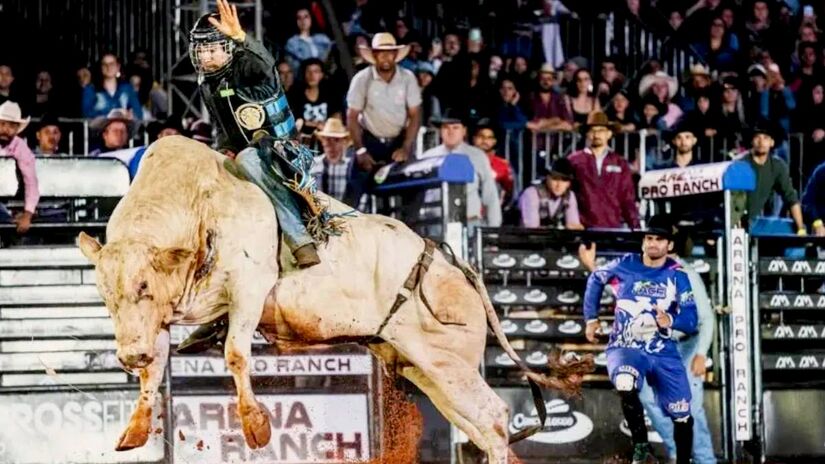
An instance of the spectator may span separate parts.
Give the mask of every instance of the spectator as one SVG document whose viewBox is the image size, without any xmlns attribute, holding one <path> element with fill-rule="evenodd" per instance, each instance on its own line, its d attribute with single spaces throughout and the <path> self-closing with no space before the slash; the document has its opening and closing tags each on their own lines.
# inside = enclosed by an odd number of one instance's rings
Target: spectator
<svg viewBox="0 0 825 464">
<path fill-rule="evenodd" d="M 7 156 L 15 159 L 17 167 L 22 179 L 24 196 L 24 209 L 12 218 L 8 211 L 0 205 L 0 222 L 14 222 L 17 226 L 16 230 L 18 234 L 24 234 L 29 230 L 40 196 L 35 164 L 35 158 L 24 139 L 19 136 L 29 123 L 30 117 L 23 119 L 19 105 L 11 101 L 6 101 L 0 105 L 0 156 Z"/>
<path fill-rule="evenodd" d="M 606 111 L 609 120 L 614 121 L 620 126 L 618 128 L 620 132 L 635 132 L 639 124 L 638 117 L 631 107 L 628 93 L 624 88 L 613 96 Z"/>
<path fill-rule="evenodd" d="M 706 31 L 714 18 L 719 16 L 721 8 L 722 0 L 698 0 L 690 7 L 685 12 L 685 22 L 682 26 L 685 30 L 689 32 L 694 40 L 699 40 L 703 39 L 704 31 Z"/>
<path fill-rule="evenodd" d="M 147 132 L 149 136 L 149 140 L 153 142 L 161 138 L 174 135 L 186 135 L 186 134 L 179 119 L 173 118 L 169 118 L 162 121 L 154 121 L 147 126 Z"/>
<path fill-rule="evenodd" d="M 39 118 L 47 114 L 60 114 L 63 108 L 58 99 L 58 94 L 54 90 L 54 83 L 51 73 L 45 70 L 41 70 L 36 76 L 33 92 L 26 105 L 29 116 Z"/>
<path fill-rule="evenodd" d="M 695 109 L 698 95 L 707 95 L 712 83 L 712 78 L 709 68 L 701 64 L 693 64 L 689 69 L 688 77 L 685 83 L 685 97 L 679 98 L 678 105 L 683 112 L 687 112 Z"/>
<path fill-rule="evenodd" d="M 281 84 L 285 93 L 288 93 L 291 89 L 295 81 L 294 72 L 292 65 L 287 61 L 279 61 L 276 67 Z"/>
<path fill-rule="evenodd" d="M 347 124 L 356 152 L 356 159 L 350 173 L 350 184 L 346 204 L 359 205 L 362 194 L 371 191 L 374 182 L 372 177 L 378 168 L 392 161 L 405 162 L 412 153 L 420 124 L 421 93 L 413 73 L 396 65 L 407 54 L 409 47 L 396 44 L 394 37 L 388 33 L 378 33 L 373 37 L 371 48 L 362 48 L 360 52 L 371 66 L 358 72 L 353 78 L 347 96 Z"/>
<path fill-rule="evenodd" d="M 758 99 L 755 103 L 758 103 L 758 113 L 755 114 L 756 120 L 768 120 L 777 122 L 786 135 L 790 130 L 790 118 L 792 113 L 796 106 L 795 99 L 790 89 L 786 87 L 778 65 L 772 62 L 767 69 L 764 85 L 758 85 L 751 97 Z"/>
<path fill-rule="evenodd" d="M 500 80 L 499 87 L 499 91 L 500 99 L 498 109 L 496 113 L 496 120 L 500 128 L 506 131 L 513 130 L 522 130 L 527 124 L 529 119 L 520 105 L 521 97 L 514 81 L 510 78 L 505 76 Z"/>
<path fill-rule="evenodd" d="M 37 145 L 34 150 L 34 155 L 56 155 L 59 153 L 62 134 L 58 120 L 55 116 L 45 115 L 40 120 L 36 134 Z"/>
<path fill-rule="evenodd" d="M 549 63 L 556 67 L 563 65 L 565 60 L 561 35 L 561 28 L 559 20 L 562 16 L 571 14 L 571 12 L 560 0 L 543 0 L 540 12 L 536 18 L 536 35 L 541 39 L 542 53 L 541 57 L 543 62 Z"/>
<path fill-rule="evenodd" d="M 709 152 L 710 145 L 709 141 L 716 136 L 721 119 L 719 109 L 717 105 L 712 105 L 710 92 L 706 90 L 698 93 L 696 96 L 696 108 L 686 113 L 682 118 L 687 125 L 695 129 L 698 135 L 698 139 L 703 149 L 707 148 Z"/>
<path fill-rule="evenodd" d="M 767 0 L 755 0 L 752 5 L 752 15 L 750 20 L 745 23 L 745 34 L 750 48 L 769 49 L 775 44 L 774 40 L 777 35 L 771 26 L 769 6 Z"/>
<path fill-rule="evenodd" d="M 114 109 L 104 118 L 98 118 L 90 125 L 92 129 L 100 131 L 101 137 L 101 146 L 90 153 L 90 156 L 98 156 L 105 153 L 126 148 L 130 139 L 132 122 L 126 110 L 120 109 Z"/>
<path fill-rule="evenodd" d="M 799 68 L 796 74 L 788 86 L 795 95 L 810 95 L 810 91 L 815 84 L 823 81 L 825 74 L 818 62 L 818 44 L 811 42 L 801 42 L 798 47 Z M 799 102 L 803 105 L 808 102 Z"/>
<path fill-rule="evenodd" d="M 409 46 L 409 50 L 408 55 L 398 64 L 401 66 L 411 71 L 415 72 L 417 69 L 420 63 L 426 63 L 426 61 L 421 59 L 423 52 L 423 47 L 417 34 L 411 33 L 407 33 L 407 41 L 405 44 Z"/>
<path fill-rule="evenodd" d="M 309 58 L 301 63 L 301 81 L 294 85 L 287 96 L 291 108 L 296 118 L 296 123 L 301 129 L 301 135 L 308 139 L 312 137 L 315 132 L 322 128 L 325 122 L 330 118 L 336 118 L 341 119 L 342 114 L 342 98 L 334 93 L 332 87 L 326 78 L 322 61 L 316 58 Z"/>
<path fill-rule="evenodd" d="M 816 83 L 810 91 L 811 97 L 805 100 L 806 104 L 798 108 L 795 114 L 795 130 L 800 131 L 804 134 L 806 145 L 802 164 L 803 178 L 807 178 L 818 165 L 825 161 L 825 98 L 825 89 L 821 83 Z"/>
<path fill-rule="evenodd" d="M 469 55 L 470 67 L 470 74 L 468 86 L 468 97 L 466 107 L 469 113 L 469 125 L 474 128 L 476 122 L 483 118 L 489 117 L 491 113 L 491 103 L 492 85 L 489 80 L 487 74 L 482 72 L 484 67 L 484 63 L 480 55 L 476 54 Z"/>
<path fill-rule="evenodd" d="M 482 36 L 481 29 L 477 28 L 471 28 L 468 34 L 467 43 L 467 52 L 470 54 L 483 54 L 485 53 L 483 37 Z"/>
<path fill-rule="evenodd" d="M 214 143 L 213 128 L 211 124 L 203 119 L 199 119 L 191 123 L 189 127 L 189 133 L 191 134 L 191 138 L 195 140 L 203 143 L 211 147 Z"/>
<path fill-rule="evenodd" d="M 724 148 L 731 148 L 735 147 L 740 136 L 747 126 L 744 103 L 738 87 L 737 81 L 734 77 L 730 76 L 722 79 L 721 111 L 719 129 L 719 134 L 723 139 Z"/>
<path fill-rule="evenodd" d="M 577 127 L 586 122 L 589 114 L 595 111 L 601 111 L 601 106 L 593 91 L 594 88 L 592 78 L 589 71 L 585 69 L 578 69 L 574 75 L 574 85 L 567 88 L 567 94 L 565 97 L 565 102 L 568 112 L 573 116 L 574 127 Z"/>
<path fill-rule="evenodd" d="M 635 201 L 635 189 L 630 168 L 626 160 L 620 155 L 610 150 L 608 144 L 616 125 L 608 120 L 606 114 L 597 111 L 591 114 L 582 128 L 588 142 L 588 147 L 570 154 L 569 159 L 574 171 L 577 184 L 576 194 L 582 223 L 586 228 L 619 228 L 623 224 L 633 229 L 639 229 L 639 216 Z"/>
<path fill-rule="evenodd" d="M 578 70 L 583 69 L 587 69 L 589 68 L 587 60 L 584 57 L 579 56 L 568 59 L 563 65 L 561 79 L 558 83 L 559 90 L 566 91 L 575 85 L 575 75 Z"/>
<path fill-rule="evenodd" d="M 662 103 L 655 95 L 649 95 L 641 101 L 642 111 L 642 117 L 639 125 L 639 129 L 645 129 L 655 131 L 662 131 L 668 128 L 663 118 L 663 117 L 667 110 L 667 106 Z"/>
<path fill-rule="evenodd" d="M 289 38 L 285 45 L 286 57 L 290 64 L 292 69 L 299 69 L 303 61 L 312 58 L 318 59 L 322 62 L 326 60 L 332 45 L 331 41 L 325 34 L 318 32 L 313 33 L 312 28 L 313 28 L 312 19 L 308 8 L 299 8 L 295 14 L 298 33 Z"/>
<path fill-rule="evenodd" d="M 666 111 L 660 115 L 664 123 L 665 127 L 670 127 L 682 116 L 683 112 L 678 106 L 671 101 L 676 94 L 678 89 L 678 81 L 663 71 L 657 71 L 653 73 L 645 75 L 641 80 L 639 86 L 639 95 L 644 98 L 651 94 L 661 103 Z"/>
<path fill-rule="evenodd" d="M 339 118 L 329 118 L 316 134 L 323 148 L 323 153 L 315 158 L 312 173 L 315 179 L 315 185 L 323 192 L 339 201 L 344 201 L 347 185 L 348 174 L 353 158 L 350 148 L 351 142 L 349 133 Z"/>
<path fill-rule="evenodd" d="M 719 14 L 719 17 L 724 21 L 727 34 L 729 39 L 728 44 L 735 53 L 739 52 L 741 48 L 739 36 L 736 31 L 740 30 L 737 22 L 736 13 L 731 5 L 723 5 Z"/>
<path fill-rule="evenodd" d="M 499 227 L 502 222 L 501 206 L 494 175 L 487 155 L 479 149 L 465 142 L 465 138 L 467 134 L 466 118 L 454 109 L 446 110 L 444 116 L 439 122 L 440 128 L 441 144 L 424 152 L 422 158 L 442 156 L 453 153 L 466 155 L 472 163 L 475 174 L 473 182 L 467 185 L 466 196 L 466 203 L 467 225 L 471 230 L 478 226 Z"/>
<path fill-rule="evenodd" d="M 521 212 L 521 225 L 528 228 L 545 227 L 557 229 L 580 230 L 584 228 L 580 221 L 576 195 L 571 191 L 571 186 L 575 179 L 575 171 L 567 158 L 559 158 L 553 164 L 551 169 L 541 166 L 545 173 L 542 180 L 524 190 L 519 199 L 519 208 Z"/>
<path fill-rule="evenodd" d="M 444 60 L 437 72 L 433 83 L 435 92 L 443 109 L 454 108 L 466 108 L 469 103 L 470 84 L 472 73 L 472 67 L 469 56 L 461 51 L 461 42 L 457 32 L 450 32 L 445 35 L 444 42 Z"/>
<path fill-rule="evenodd" d="M 428 62 L 420 62 L 416 71 L 417 81 L 421 90 L 422 102 L 421 111 L 422 115 L 421 118 L 424 125 L 431 125 L 441 117 L 441 110 L 440 103 L 433 90 L 432 83 L 435 73 L 432 65 Z"/>
<path fill-rule="evenodd" d="M 607 57 L 602 60 L 600 72 L 600 81 L 597 90 L 597 94 L 603 107 L 607 105 L 609 100 L 621 90 L 624 85 L 625 77 L 617 69 L 616 64 L 616 59 L 611 57 Z"/>
<path fill-rule="evenodd" d="M 12 86 L 15 79 L 11 66 L 7 64 L 0 64 L 0 104 L 10 100 L 13 101 L 19 101 L 19 98 L 13 90 Z"/>
<path fill-rule="evenodd" d="M 491 55 L 488 65 L 488 75 L 490 82 L 497 82 L 501 73 L 503 66 L 503 61 L 500 55 Z"/>
<path fill-rule="evenodd" d="M 761 120 L 752 130 L 752 150 L 742 159 L 752 166 L 756 174 L 756 190 L 747 193 L 747 211 L 752 223 L 758 217 L 763 215 L 766 205 L 775 191 L 781 195 L 791 214 L 799 235 L 806 235 L 806 230 L 802 217 L 802 213 L 797 193 L 792 185 L 787 164 L 779 158 L 771 155 L 775 144 L 775 140 L 780 137 L 778 134 L 781 130 L 776 124 Z"/>
<path fill-rule="evenodd" d="M 811 225 L 812 231 L 816 236 L 821 237 L 825 236 L 825 225 L 822 224 L 825 219 L 825 195 L 821 194 L 825 191 L 825 163 L 821 163 L 813 172 L 809 179 L 804 192 L 801 203 L 806 218 Z"/>
<path fill-rule="evenodd" d="M 155 80 L 151 67 L 150 58 L 148 51 L 142 49 L 138 49 L 132 53 L 129 67 L 127 69 L 127 76 L 135 91 L 142 106 L 144 116 L 144 120 L 165 119 L 169 111 L 169 102 L 168 95 L 159 82 Z"/>
<path fill-rule="evenodd" d="M 725 22 L 720 16 L 711 20 L 708 36 L 698 42 L 694 43 L 693 48 L 700 57 L 712 68 L 721 71 L 730 71 L 734 69 L 735 65 L 735 55 L 736 51 L 731 45 L 731 39 Z"/>
<path fill-rule="evenodd" d="M 94 118 L 108 115 L 112 110 L 121 109 L 129 111 L 132 118 L 136 120 L 143 120 L 143 114 L 142 107 L 134 90 L 130 83 L 120 80 L 120 63 L 117 57 L 111 53 L 106 53 L 101 58 L 98 70 L 100 74 L 94 82 L 84 87 L 82 101 L 82 113 L 85 118 Z"/>
<path fill-rule="evenodd" d="M 530 77 L 530 71 L 527 58 L 523 56 L 514 56 L 508 68 L 508 74 L 519 92 L 524 95 L 529 95 L 534 87 Z M 553 69 L 552 65 L 544 65 L 542 68 L 548 67 L 549 69 Z"/>
<path fill-rule="evenodd" d="M 547 131 L 573 131 L 573 118 L 562 96 L 557 93 L 554 88 L 556 74 L 554 68 L 549 63 L 545 63 L 539 70 L 537 90 L 531 98 L 530 105 L 532 119 L 526 126 L 534 132 Z"/>
<path fill-rule="evenodd" d="M 474 146 L 483 151 L 487 156 L 497 184 L 502 207 L 509 204 L 514 192 L 514 181 L 513 170 L 510 164 L 507 160 L 496 154 L 495 150 L 497 141 L 496 135 L 494 129 L 488 119 L 483 119 L 477 124 L 473 141 Z"/>
<path fill-rule="evenodd" d="M 681 27 L 685 20 L 684 13 L 678 9 L 674 9 L 669 13 L 668 18 L 668 23 L 671 28 L 676 35 L 680 35 Z"/>
<path fill-rule="evenodd" d="M 669 137 L 669 142 L 675 151 L 672 159 L 661 165 L 657 166 L 657 169 L 680 168 L 685 168 L 700 162 L 698 157 L 694 155 L 693 150 L 701 133 L 696 127 L 690 124 L 690 121 L 683 119 L 671 130 L 665 135 Z"/>
</svg>

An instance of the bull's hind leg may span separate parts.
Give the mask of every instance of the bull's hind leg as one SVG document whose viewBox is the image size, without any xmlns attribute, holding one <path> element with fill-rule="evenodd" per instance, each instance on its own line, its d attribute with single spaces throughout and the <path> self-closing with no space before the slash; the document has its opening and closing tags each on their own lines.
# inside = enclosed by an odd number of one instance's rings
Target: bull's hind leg
<svg viewBox="0 0 825 464">
<path fill-rule="evenodd" d="M 146 368 L 140 369 L 140 395 L 127 427 L 120 437 L 116 447 L 116 451 L 124 451 L 143 446 L 147 441 L 152 427 L 152 408 L 167 365 L 169 346 L 169 331 L 164 329 L 159 333 L 155 343 L 152 362 Z"/>
<path fill-rule="evenodd" d="M 241 285 L 235 285 L 233 306 L 229 309 L 229 327 L 225 347 L 225 358 L 227 367 L 232 373 L 238 394 L 238 410 L 247 444 L 251 449 L 262 448 L 270 442 L 271 430 L 268 415 L 258 403 L 252 389 L 249 365 L 253 335 L 260 319 L 268 289 L 262 282 L 273 282 L 274 278 L 269 280 L 266 273 L 256 274 L 255 282 L 245 282 Z"/>
<path fill-rule="evenodd" d="M 507 428 L 508 410 L 506 403 L 493 392 L 480 375 L 477 368 L 469 365 L 454 353 L 422 347 L 418 352 L 422 354 L 415 359 L 407 359 L 415 365 L 401 370 L 402 374 L 424 391 L 442 414 L 462 431 L 481 449 L 487 454 L 489 464 L 507 464 L 508 442 Z"/>
</svg>

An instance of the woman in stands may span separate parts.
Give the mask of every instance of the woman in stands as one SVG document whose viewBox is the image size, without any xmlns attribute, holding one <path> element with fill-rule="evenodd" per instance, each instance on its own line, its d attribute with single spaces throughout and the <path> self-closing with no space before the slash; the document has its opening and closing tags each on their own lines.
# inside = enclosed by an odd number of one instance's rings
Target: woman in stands
<svg viewBox="0 0 825 464">
<path fill-rule="evenodd" d="M 84 87 L 82 99 L 82 115 L 86 118 L 106 117 L 113 109 L 123 109 L 129 111 L 134 120 L 143 120 L 143 112 L 142 107 L 132 85 L 121 78 L 121 66 L 119 58 L 114 53 L 106 53 L 101 57 L 96 74 L 91 83 Z"/>
</svg>

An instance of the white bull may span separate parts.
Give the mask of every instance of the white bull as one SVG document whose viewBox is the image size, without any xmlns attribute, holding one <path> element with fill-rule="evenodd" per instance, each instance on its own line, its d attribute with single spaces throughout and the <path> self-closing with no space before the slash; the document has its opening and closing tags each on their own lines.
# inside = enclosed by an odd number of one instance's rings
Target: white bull
<svg viewBox="0 0 825 464">
<path fill-rule="evenodd" d="M 118 357 L 126 367 L 139 370 L 141 391 L 137 407 L 117 446 L 120 451 L 144 445 L 150 431 L 151 403 L 159 387 L 168 358 L 169 324 L 201 324 L 228 314 L 229 325 L 224 354 L 238 391 L 238 409 L 247 443 L 252 449 L 267 445 L 271 433 L 268 416 L 257 403 L 251 387 L 249 365 L 253 333 L 257 329 L 281 348 L 361 339 L 385 362 L 420 388 L 452 423 L 462 430 L 496 464 L 507 462 L 508 438 L 508 407 L 481 378 L 478 368 L 484 352 L 488 324 L 506 351 L 524 367 L 504 336 L 482 283 L 474 273 L 469 279 L 437 249 L 417 288 L 381 330 L 380 340 L 372 338 L 389 315 L 390 309 L 425 247 L 425 241 L 400 222 L 383 216 L 358 214 L 346 219 L 345 232 L 320 248 L 321 264 L 302 271 L 280 269 L 277 221 L 269 200 L 258 188 L 231 175 L 222 166 L 226 158 L 201 143 L 177 136 L 163 138 L 149 147 L 133 186 L 116 208 L 107 226 L 105 246 L 82 232 L 77 240 L 83 253 L 96 267 L 98 288 L 114 320 Z M 553 363 L 551 377 L 523 369 L 528 378 L 545 386 L 574 392 L 580 385 L 581 374 L 591 369 L 592 359 Z M 333 201 L 330 209 L 341 212 L 349 208 Z"/>
</svg>

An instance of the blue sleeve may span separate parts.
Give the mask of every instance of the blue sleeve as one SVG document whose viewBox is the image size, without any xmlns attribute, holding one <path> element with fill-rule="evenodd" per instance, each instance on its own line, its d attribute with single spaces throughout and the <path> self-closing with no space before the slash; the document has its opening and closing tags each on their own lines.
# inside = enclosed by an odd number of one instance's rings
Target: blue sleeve
<svg viewBox="0 0 825 464">
<path fill-rule="evenodd" d="M 133 88 L 129 85 L 126 91 L 128 95 L 129 103 L 129 108 L 133 114 L 133 118 L 138 121 L 143 120 L 143 109 L 141 104 L 136 93 Z"/>
<path fill-rule="evenodd" d="M 609 280 L 615 275 L 614 271 L 618 266 L 621 260 L 617 260 L 597 269 L 588 277 L 584 299 L 584 316 L 586 322 L 598 319 L 598 315 L 600 306 L 600 302 L 603 291 Z"/>
<path fill-rule="evenodd" d="M 783 87 L 782 92 L 785 102 L 786 108 L 789 113 L 793 111 L 796 107 L 796 103 L 795 98 L 791 90 L 787 87 Z"/>
<path fill-rule="evenodd" d="M 96 116 L 94 113 L 94 105 L 96 97 L 95 94 L 95 89 L 93 85 L 89 84 L 83 88 L 82 99 L 82 106 L 81 110 L 84 118 L 91 118 Z"/>
<path fill-rule="evenodd" d="M 675 280 L 677 301 L 675 305 L 671 305 L 668 312 L 673 319 L 672 329 L 680 331 L 688 335 L 695 334 L 698 330 L 698 312 L 695 299 L 688 275 L 680 270 L 675 273 Z"/>
<path fill-rule="evenodd" d="M 818 195 L 825 190 L 825 168 L 820 167 L 815 170 L 806 187 L 801 201 L 803 210 L 808 219 L 812 222 L 818 219 L 825 220 L 825 201 L 819 200 Z"/>
<path fill-rule="evenodd" d="M 770 106 L 770 91 L 766 90 L 759 94 L 760 101 L 759 102 L 759 112 L 761 117 L 766 120 L 769 118 Z"/>
</svg>

